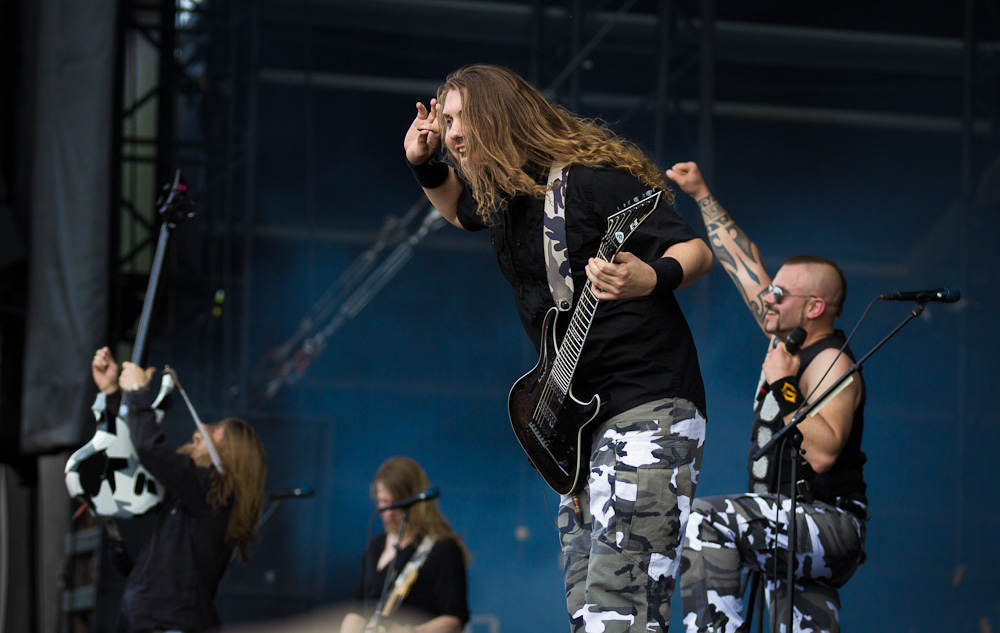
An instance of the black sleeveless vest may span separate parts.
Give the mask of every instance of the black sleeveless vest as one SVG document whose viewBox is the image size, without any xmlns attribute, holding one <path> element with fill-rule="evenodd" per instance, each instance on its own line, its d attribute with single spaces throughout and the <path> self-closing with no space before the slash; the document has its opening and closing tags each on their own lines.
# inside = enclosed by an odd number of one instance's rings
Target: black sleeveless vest
<svg viewBox="0 0 1000 633">
<path fill-rule="evenodd" d="M 779 492 L 778 476 L 781 472 L 780 492 L 786 496 L 791 488 L 789 484 L 792 452 L 799 461 L 797 465 L 797 480 L 809 488 L 811 496 L 816 500 L 832 502 L 837 496 L 867 503 L 863 469 L 867 458 L 861 449 L 864 421 L 864 409 L 866 398 L 865 386 L 861 374 L 857 371 L 853 376 L 853 380 L 861 380 L 862 399 L 855 412 L 850 434 L 844 448 L 833 467 L 827 473 L 817 474 L 797 451 L 787 449 L 781 452 L 780 461 L 776 458 L 776 452 L 782 447 L 780 443 L 768 454 L 756 461 L 748 459 L 749 481 L 749 491 L 761 494 Z M 767 442 L 783 425 L 776 400 L 768 388 L 762 371 L 754 404 L 755 418 L 752 430 L 750 455 Z M 846 339 L 843 331 L 837 330 L 830 336 L 799 351 L 801 361 L 798 379 L 819 353 L 830 348 L 839 348 L 844 345 Z M 849 347 L 843 351 L 853 362 L 855 358 Z"/>
</svg>

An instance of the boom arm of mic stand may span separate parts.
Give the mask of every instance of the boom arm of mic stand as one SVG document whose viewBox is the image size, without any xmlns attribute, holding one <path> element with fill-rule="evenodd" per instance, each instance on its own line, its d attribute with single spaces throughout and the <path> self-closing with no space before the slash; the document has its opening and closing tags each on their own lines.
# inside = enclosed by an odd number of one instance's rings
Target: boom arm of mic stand
<svg viewBox="0 0 1000 633">
<path fill-rule="evenodd" d="M 904 326 L 923 312 L 926 302 L 920 302 L 907 316 L 902 322 L 898 325 L 875 346 L 858 361 L 853 364 L 847 371 L 817 399 L 804 405 L 785 426 L 773 435 L 769 441 L 752 454 L 751 461 L 758 460 L 770 451 L 783 439 L 789 434 L 812 412 L 825 404 L 826 399 L 840 389 L 846 386 L 845 381 L 855 373 L 862 371 L 862 366 L 865 361 L 901 330 Z"/>
<path fill-rule="evenodd" d="M 303 488 L 303 494 L 274 497 L 268 495 L 269 501 L 268 506 L 256 523 L 255 528 L 255 534 L 259 534 L 264 526 L 269 520 L 283 502 L 289 499 L 300 499 L 312 497 L 314 493 L 311 489 Z M 236 561 L 238 556 L 238 552 L 234 550 L 231 555 L 229 561 L 230 565 Z"/>
</svg>

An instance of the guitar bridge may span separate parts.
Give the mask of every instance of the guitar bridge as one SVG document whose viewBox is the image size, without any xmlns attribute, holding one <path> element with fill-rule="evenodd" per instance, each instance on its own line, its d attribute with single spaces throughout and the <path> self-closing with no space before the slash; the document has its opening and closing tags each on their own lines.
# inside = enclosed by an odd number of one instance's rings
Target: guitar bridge
<svg viewBox="0 0 1000 633">
<path fill-rule="evenodd" d="M 527 425 L 531 431 L 533 436 L 543 450 L 549 455 L 551 462 L 555 464 L 564 475 L 568 476 L 570 473 L 570 465 L 565 458 L 560 459 L 556 454 L 553 450 L 553 441 L 558 442 L 560 438 L 553 428 L 546 425 L 540 425 L 533 421 Z"/>
</svg>

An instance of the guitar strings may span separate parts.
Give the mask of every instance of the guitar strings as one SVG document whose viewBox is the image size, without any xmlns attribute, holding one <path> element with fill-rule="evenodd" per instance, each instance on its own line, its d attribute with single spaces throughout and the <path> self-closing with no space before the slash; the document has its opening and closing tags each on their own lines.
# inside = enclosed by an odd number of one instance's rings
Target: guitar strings
<svg viewBox="0 0 1000 633">
<path fill-rule="evenodd" d="M 560 403 L 568 396 L 576 364 L 580 356 L 599 301 L 593 294 L 592 283 L 588 278 L 575 311 L 557 353 L 532 417 L 533 421 L 545 423 L 549 431 L 554 430 L 557 416 L 553 415 L 545 415 L 540 421 L 541 409 L 543 401 L 550 414 L 554 413 L 548 403 L 557 386 L 561 395 Z M 633 214 L 635 206 L 653 206 L 640 218 L 636 218 L 640 224 L 658 205 L 660 193 L 650 190 L 642 200 L 636 199 L 634 203 L 626 207 L 609 218 L 608 229 L 599 246 L 597 257 L 610 262 L 613 257 L 608 257 L 613 253 L 617 253 L 624 244 L 625 238 L 616 246 L 610 242 L 610 237 L 620 230 Z M 563 353 L 564 349 L 573 356 L 572 360 L 567 360 Z M 562 379 L 561 384 L 553 385 L 554 379 Z M 583 332 L 576 337 L 577 331 L 582 328 Z M 586 319 L 585 326 L 579 323 Z"/>
<path fill-rule="evenodd" d="M 562 398 L 568 396 L 573 373 L 570 363 L 561 352 L 565 349 L 573 354 L 572 365 L 576 364 L 581 353 L 594 314 L 599 301 L 593 294 L 592 283 L 588 278 L 576 310 L 573 315 L 553 364 L 553 368 L 545 382 L 542 393 L 536 406 L 533 419 L 538 422 L 544 422 L 550 431 L 555 428 L 554 416 L 543 416 L 544 420 L 539 420 L 543 401 L 548 407 L 548 402 L 558 386 Z M 606 236 L 602 240 L 597 256 L 608 262 L 610 244 Z M 583 331 L 577 340 L 575 333 L 582 327 Z M 588 321 L 585 327 L 580 324 L 585 317 Z M 561 383 L 553 385 L 554 379 L 562 379 Z M 618 228 L 609 226 L 609 234 Z M 581 309 L 586 315 L 581 317 Z"/>
</svg>

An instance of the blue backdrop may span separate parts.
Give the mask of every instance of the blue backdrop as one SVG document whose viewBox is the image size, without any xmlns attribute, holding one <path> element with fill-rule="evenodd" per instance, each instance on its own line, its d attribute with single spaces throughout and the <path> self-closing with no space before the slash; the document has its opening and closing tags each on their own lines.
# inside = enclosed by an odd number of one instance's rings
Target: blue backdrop
<svg viewBox="0 0 1000 633">
<path fill-rule="evenodd" d="M 864 443 L 872 518 L 868 532 L 868 560 L 842 592 L 845 631 L 978 631 L 1000 626 L 998 518 L 993 499 L 998 481 L 992 463 L 1000 432 L 989 394 L 998 365 L 996 329 L 987 316 L 996 312 L 998 286 L 989 242 L 998 227 L 997 178 L 989 175 L 993 155 L 975 155 L 977 198 L 964 207 L 959 198 L 959 135 L 718 118 L 712 191 L 760 247 L 771 274 L 790 255 L 814 252 L 840 261 L 851 286 L 840 326 L 849 332 L 879 293 L 958 285 L 964 300 L 952 305 L 932 304 L 863 366 L 869 392 Z M 562 579 L 554 517 L 557 500 L 527 464 L 508 426 L 505 399 L 511 383 L 535 364 L 535 354 L 517 320 L 509 289 L 499 274 L 485 234 L 465 234 L 448 225 L 418 245 L 413 257 L 359 315 L 339 328 L 299 381 L 248 414 L 262 432 L 270 457 L 269 489 L 310 486 L 316 496 L 282 503 L 265 527 L 253 563 L 231 569 L 217 600 L 227 623 L 286 616 L 346 602 L 353 591 L 373 505 L 368 490 L 371 476 L 384 458 L 402 453 L 418 460 L 442 492 L 440 505 L 475 558 L 469 572 L 473 631 L 565 631 Z M 401 141 L 416 102 L 431 94 L 394 95 L 261 85 L 257 104 L 254 219 L 263 226 L 304 228 L 314 236 L 308 240 L 254 239 L 247 357 L 252 363 L 288 336 L 326 289 L 368 246 L 387 216 L 401 216 L 421 194 L 402 160 Z M 678 293 L 694 332 L 708 393 L 709 430 L 699 495 L 744 491 L 752 396 L 766 342 L 718 264 L 710 275 Z M 876 303 L 851 344 L 859 356 L 875 346 L 913 307 L 906 303 Z M 696 158 L 689 127 L 669 133 L 666 164 Z M 651 148 L 650 119 L 638 117 L 620 123 L 619 132 Z M 679 197 L 677 209 L 703 233 L 693 202 Z M 850 92 L 832 92 L 821 104 L 852 105 Z M 453 63 L 482 61 L 518 64 L 495 52 Z M 674 628 L 680 630 L 679 602 L 675 600 Z"/>
</svg>

